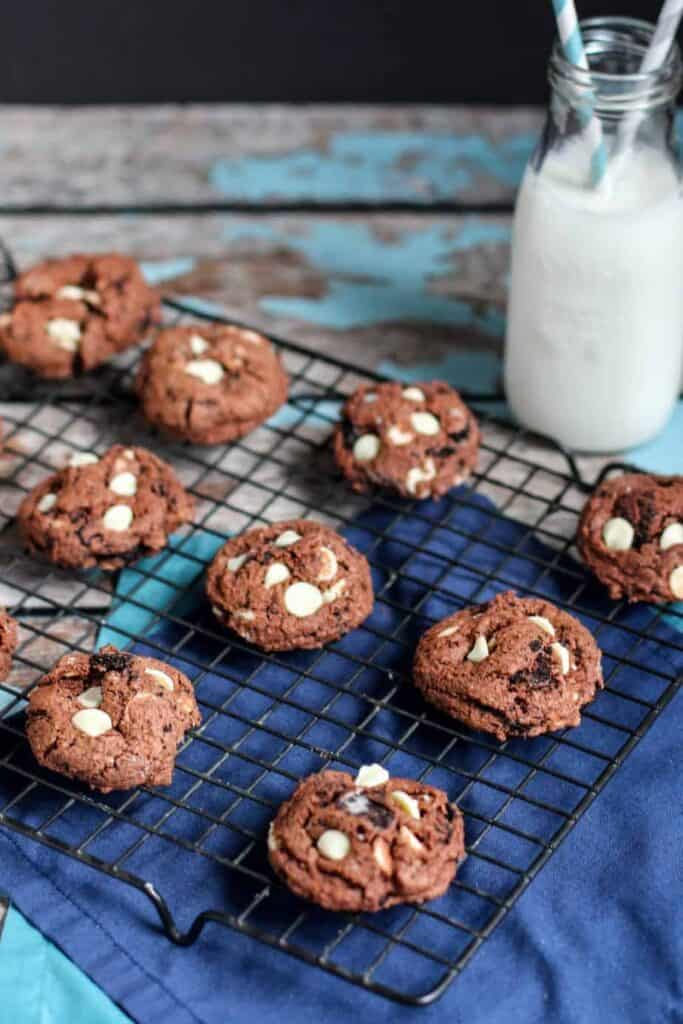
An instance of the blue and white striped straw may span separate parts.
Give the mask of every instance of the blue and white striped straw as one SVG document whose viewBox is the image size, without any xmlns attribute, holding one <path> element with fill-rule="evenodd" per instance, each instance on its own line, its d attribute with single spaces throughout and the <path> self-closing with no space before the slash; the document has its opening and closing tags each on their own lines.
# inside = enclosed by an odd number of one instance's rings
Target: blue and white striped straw
<svg viewBox="0 0 683 1024">
<path fill-rule="evenodd" d="M 683 11 L 683 0 L 665 0 L 651 41 L 640 68 L 640 73 L 648 73 L 660 67 L 666 59 L 672 47 Z"/>
<path fill-rule="evenodd" d="M 566 60 L 589 73 L 590 69 L 585 52 L 574 0 L 552 0 L 556 17 L 560 41 Z M 586 133 L 591 147 L 591 180 L 595 186 L 602 180 L 606 167 L 606 153 L 601 124 L 598 118 L 589 107 L 587 111 Z"/>
<path fill-rule="evenodd" d="M 643 75 L 655 71 L 663 65 L 671 51 L 683 12 L 683 0 L 665 0 L 650 43 L 641 64 L 639 71 Z M 614 174 L 622 164 L 624 152 L 632 145 L 642 117 L 637 111 L 624 117 L 619 131 L 614 155 L 619 158 L 615 163 Z"/>
</svg>

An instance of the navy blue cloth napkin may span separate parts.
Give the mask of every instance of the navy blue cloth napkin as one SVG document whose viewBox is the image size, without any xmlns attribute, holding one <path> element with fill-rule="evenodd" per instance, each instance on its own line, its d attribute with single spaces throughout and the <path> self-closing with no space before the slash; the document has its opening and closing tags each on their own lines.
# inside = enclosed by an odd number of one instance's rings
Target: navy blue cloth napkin
<svg viewBox="0 0 683 1024">
<path fill-rule="evenodd" d="M 609 722 L 636 729 L 645 711 L 636 698 L 656 699 L 667 684 L 662 674 L 683 671 L 683 637 L 649 607 L 635 606 L 598 631 L 611 691 L 601 694 L 583 724 L 555 749 L 550 738 L 508 744 L 509 756 L 488 763 L 490 742 L 450 744 L 447 730 L 422 725 L 408 728 L 425 706 L 406 680 L 415 641 L 426 624 L 474 599 L 483 601 L 507 586 L 566 602 L 576 590 L 583 570 L 566 558 L 545 569 L 551 554 L 525 527 L 498 515 L 489 503 L 465 490 L 402 515 L 380 506 L 360 518 L 346 535 L 373 560 L 375 588 L 382 595 L 367 625 L 325 651 L 286 655 L 266 664 L 253 652 L 235 647 L 225 657 L 198 578 L 183 595 L 182 613 L 200 628 L 188 641 L 185 628 L 164 619 L 136 649 L 158 654 L 158 646 L 179 645 L 174 662 L 194 677 L 205 720 L 204 737 L 182 751 L 172 788 L 165 793 L 112 794 L 89 809 L 75 804 L 46 828 L 47 835 L 76 844 L 104 820 L 102 803 L 157 831 L 154 835 L 125 820 L 113 822 L 87 846 L 87 853 L 111 861 L 128 851 L 121 867 L 151 881 L 166 899 L 180 928 L 187 928 L 199 910 L 226 908 L 237 915 L 249 906 L 268 871 L 263 840 L 274 806 L 292 790 L 296 778 L 323 766 L 326 751 L 339 751 L 338 766 L 383 759 L 392 774 L 418 775 L 440 754 L 444 761 L 427 779 L 446 788 L 466 812 L 468 841 L 476 848 L 461 870 L 462 882 L 505 897 L 515 875 L 495 864 L 501 860 L 523 872 L 538 850 L 517 832 L 549 837 L 562 822 L 547 806 L 572 811 L 628 736 Z M 193 947 L 180 949 L 163 937 L 153 907 L 132 888 L 6 829 L 0 833 L 2 884 L 22 911 L 138 1021 L 303 1021 L 313 1014 L 327 1021 L 347 1021 L 353 1012 L 380 1022 L 401 1019 L 483 1021 L 630 1022 L 683 1020 L 683 930 L 681 912 L 681 697 L 672 704 L 441 1002 L 425 1010 L 397 1007 L 232 931 L 210 924 Z M 397 945 L 377 971 L 377 981 L 419 992 L 436 980 L 416 953 Z M 404 938 L 448 957 L 463 939 L 436 917 L 421 915 L 409 927 Z M 9 813 L 26 824 L 38 824 L 63 804 L 63 798 L 40 786 L 15 803 Z M 256 907 L 248 921 L 272 930 L 294 921 L 303 904 L 285 893 Z M 432 909 L 480 925 L 490 907 L 455 885 Z M 334 954 L 347 967 L 358 970 L 379 947 L 377 938 L 357 928 Z M 337 918 L 312 909 L 308 923 L 291 937 L 313 951 L 337 932 Z M 582 593 L 579 613 L 591 630 L 612 607 L 597 586 Z M 524 783 L 532 803 L 506 797 L 528 774 L 528 761 L 545 756 L 544 768 Z M 1 771 L 0 806 L 20 792 L 20 775 Z M 411 913 L 400 908 L 377 915 L 378 925 L 395 930 Z M 164 839 L 165 832 L 202 846 L 212 857 L 196 855 Z M 371 699 L 379 709 L 366 735 L 355 738 L 351 729 L 366 719 Z M 26 748 L 11 755 L 17 769 L 34 767 Z M 254 880 L 229 868 L 226 861 L 239 856 Z M 507 827 L 486 828 L 483 820 L 495 814 Z M 7 756 L 15 741 L 3 737 L 0 756 Z M 261 763 L 276 760 L 278 770 L 263 773 Z M 202 815 L 173 804 L 181 798 Z M 313 719 L 325 707 L 327 721 Z"/>
</svg>

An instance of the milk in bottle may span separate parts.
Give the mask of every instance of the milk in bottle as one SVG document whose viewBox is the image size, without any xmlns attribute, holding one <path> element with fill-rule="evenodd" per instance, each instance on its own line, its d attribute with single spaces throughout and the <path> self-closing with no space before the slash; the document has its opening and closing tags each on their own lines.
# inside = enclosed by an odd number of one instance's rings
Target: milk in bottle
<svg viewBox="0 0 683 1024">
<path fill-rule="evenodd" d="M 593 110 L 602 118 L 609 171 L 598 188 L 591 182 L 586 134 L 581 128 L 581 89 L 561 79 L 574 73 L 556 52 L 551 60 L 551 79 L 555 90 L 548 128 L 538 153 L 525 172 L 515 211 L 505 362 L 505 385 L 509 403 L 520 422 L 577 450 L 612 451 L 628 447 L 654 436 L 668 420 L 680 387 L 683 356 L 683 206 L 679 165 L 672 146 L 672 105 L 680 82 L 680 64 L 677 50 L 643 94 L 643 83 L 622 78 L 619 90 L 613 95 L 615 76 L 593 75 Z M 599 68 L 605 50 L 619 50 L 611 55 L 639 67 L 640 49 L 648 44 L 649 28 L 629 21 L 631 49 L 627 47 L 621 30 L 615 42 L 602 26 L 598 35 L 590 30 L 595 21 L 613 23 L 618 19 L 595 19 L 584 26 L 585 47 Z M 634 102 L 638 107 L 639 127 L 634 145 L 612 164 L 618 173 L 610 173 L 610 156 L 624 109 L 633 117 Z"/>
</svg>

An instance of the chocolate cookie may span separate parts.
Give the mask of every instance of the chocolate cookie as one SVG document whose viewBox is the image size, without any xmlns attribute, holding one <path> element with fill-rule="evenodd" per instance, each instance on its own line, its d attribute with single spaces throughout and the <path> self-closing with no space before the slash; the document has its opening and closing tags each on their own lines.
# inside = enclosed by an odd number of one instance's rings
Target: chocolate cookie
<svg viewBox="0 0 683 1024">
<path fill-rule="evenodd" d="M 341 421 L 335 430 L 333 442 L 336 461 L 354 490 L 364 492 L 375 486 L 388 489 L 407 497 L 425 498 L 438 497 L 465 480 L 476 464 L 480 437 L 477 421 L 456 391 L 444 382 L 435 381 L 414 386 L 404 386 L 399 383 L 384 383 L 359 387 L 343 406 Z"/>
<path fill-rule="evenodd" d="M 452 615 L 433 626 L 421 638 L 416 651 L 413 670 L 414 682 L 428 701 L 473 729 L 493 733 L 500 741 L 515 736 L 529 737 L 580 724 L 580 709 L 593 699 L 597 689 L 602 688 L 601 654 L 588 630 L 575 618 L 543 599 L 521 598 L 509 591 L 500 594 L 488 603 L 467 608 Z"/>
<path fill-rule="evenodd" d="M 173 531 L 193 518 L 194 504 L 169 466 L 144 448 L 115 445 L 100 457 L 88 452 L 76 453 L 66 467 L 38 484 L 23 501 L 18 512 L 19 529 L 28 549 L 63 567 L 116 569 L 162 549 Z"/>
<path fill-rule="evenodd" d="M 0 680 L 5 679 L 9 673 L 12 663 L 12 656 L 16 648 L 18 640 L 18 631 L 16 622 L 4 609 L 0 608 Z"/>
<path fill-rule="evenodd" d="M 269 860 L 276 872 L 297 895 L 331 910 L 376 911 L 401 903 L 420 903 L 439 896 L 448 888 L 465 853 L 463 817 L 442 790 L 413 780 L 391 779 L 380 765 L 363 766 L 355 779 L 343 771 L 323 771 L 302 781 L 291 798 L 280 807 L 268 833 Z"/>
<path fill-rule="evenodd" d="M 629 473 L 608 480 L 600 485 L 585 506 L 578 526 L 577 543 L 581 556 L 600 581 L 606 585 L 611 598 L 656 603 L 683 600 L 683 476 L 660 476 L 641 473 Z"/>
<path fill-rule="evenodd" d="M 288 380 L 277 355 L 268 339 L 254 331 L 228 325 L 203 323 L 195 326 L 170 328 L 161 332 L 143 358 L 138 374 L 137 389 L 144 414 L 149 422 L 182 439 L 198 444 L 215 444 L 228 442 L 244 436 L 272 415 L 287 400 Z"/>
<path fill-rule="evenodd" d="M 373 610 L 373 590 L 369 566 L 365 557 L 331 529 L 311 520 L 292 520 L 250 530 L 227 542 L 215 557 L 208 570 L 206 588 L 213 612 L 222 623 L 262 649 L 279 651 L 318 648 L 356 628 Z"/>
<path fill-rule="evenodd" d="M 104 792 L 144 785 L 171 785 L 177 746 L 187 731 L 201 722 L 192 684 L 178 669 L 156 659 L 121 652 L 109 644 L 94 655 L 69 654 L 62 657 L 29 695 L 26 732 L 34 755 L 42 766 L 83 782 Z"/>
<path fill-rule="evenodd" d="M 95 368 L 118 352 L 141 341 L 146 331 L 159 317 L 159 296 L 146 282 L 136 262 L 128 257 L 114 253 L 99 255 L 76 255 L 39 264 L 19 276 L 15 284 L 15 303 L 12 312 L 0 315 L 0 348 L 10 361 L 24 365 L 44 378 L 67 378 Z"/>
</svg>

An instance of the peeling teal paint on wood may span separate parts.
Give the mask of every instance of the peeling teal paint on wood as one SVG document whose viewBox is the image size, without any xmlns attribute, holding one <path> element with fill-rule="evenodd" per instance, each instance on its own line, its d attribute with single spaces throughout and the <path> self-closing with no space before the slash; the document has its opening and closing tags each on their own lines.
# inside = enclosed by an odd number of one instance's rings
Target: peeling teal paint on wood
<svg viewBox="0 0 683 1024">
<path fill-rule="evenodd" d="M 199 296 L 188 294 L 179 294 L 175 296 L 179 302 L 183 303 L 189 312 L 194 312 L 198 315 L 224 317 L 226 316 L 226 310 L 224 306 L 219 303 L 213 301 Z"/>
<path fill-rule="evenodd" d="M 362 200 L 383 203 L 400 200 L 428 204 L 436 200 L 454 200 L 472 188 L 475 181 L 489 179 L 511 188 L 517 185 L 536 141 L 533 134 L 520 134 L 495 142 L 478 135 L 461 136 L 412 132 L 375 132 L 371 133 L 339 133 L 331 136 L 326 151 L 302 150 L 271 156 L 249 156 L 219 159 L 208 169 L 209 182 L 220 194 L 230 199 L 254 202 L 275 198 L 308 202 Z"/>
<path fill-rule="evenodd" d="M 414 364 L 408 367 L 389 360 L 382 361 L 378 367 L 378 372 L 386 376 L 404 381 L 416 382 L 433 379 L 443 379 L 458 389 L 494 394 L 500 388 L 501 360 L 495 353 L 470 350 L 449 351 L 441 360 Z"/>
<path fill-rule="evenodd" d="M 149 284 L 156 285 L 191 272 L 197 263 L 193 258 L 181 258 L 169 260 L 142 261 L 140 265 L 143 273 Z"/>
<path fill-rule="evenodd" d="M 390 240 L 380 238 L 363 224 L 332 221 L 311 222 L 302 235 L 280 233 L 274 226 L 248 222 L 232 224 L 225 231 L 230 244 L 246 239 L 263 241 L 300 253 L 312 268 L 319 271 L 328 282 L 324 296 L 314 298 L 268 295 L 261 298 L 260 305 L 270 315 L 291 317 L 331 328 L 342 330 L 389 322 L 407 321 L 471 327 L 492 336 L 499 336 L 504 326 L 499 308 L 469 302 L 429 291 L 430 280 L 457 273 L 457 254 L 469 248 L 509 243 L 509 229 L 505 226 L 471 218 L 459 231 L 433 226 L 400 234 Z"/>
<path fill-rule="evenodd" d="M 663 431 L 655 439 L 628 452 L 628 460 L 639 466 L 643 466 L 652 471 L 664 474 L 681 474 L 683 470 L 683 454 L 680 441 L 683 437 L 683 401 L 679 401 L 669 422 Z"/>
</svg>

